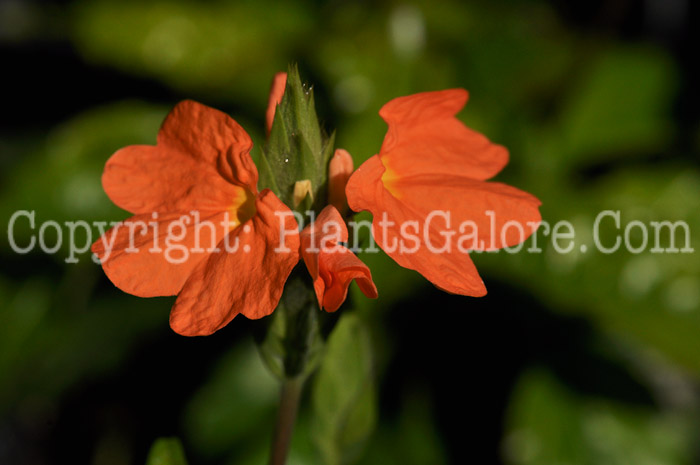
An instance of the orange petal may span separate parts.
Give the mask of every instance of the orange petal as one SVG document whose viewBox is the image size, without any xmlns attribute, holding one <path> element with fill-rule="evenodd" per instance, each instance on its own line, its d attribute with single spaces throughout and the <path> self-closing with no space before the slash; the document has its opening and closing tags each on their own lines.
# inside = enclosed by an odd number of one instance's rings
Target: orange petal
<svg viewBox="0 0 700 465">
<path fill-rule="evenodd" d="M 259 196 L 256 202 L 257 215 L 232 232 L 219 245 L 223 252 L 212 254 L 198 265 L 182 289 L 171 312 L 170 323 L 173 330 L 180 334 L 190 336 L 211 334 L 226 325 L 239 313 L 251 319 L 257 319 L 272 313 L 278 304 L 286 280 L 299 259 L 299 236 L 297 223 L 289 209 L 270 190 L 265 190 Z M 237 243 L 237 250 L 226 252 L 224 248 L 227 241 L 231 250 Z"/>
<path fill-rule="evenodd" d="M 107 162 L 102 177 L 103 188 L 112 201 L 120 207 L 135 214 L 145 214 L 157 211 L 162 212 L 175 211 L 186 212 L 192 209 L 213 210 L 225 210 L 242 188 L 229 183 L 217 172 L 216 167 L 197 160 L 187 154 L 162 146 L 134 146 L 126 147 L 116 152 Z"/>
<path fill-rule="evenodd" d="M 444 290 L 458 294 L 474 296 L 482 296 L 487 293 L 484 284 L 468 254 L 431 254 L 419 240 L 420 249 L 409 253 L 389 246 L 401 240 L 401 224 L 408 221 L 423 223 L 423 219 L 397 201 L 383 186 L 381 179 L 385 169 L 377 155 L 364 162 L 350 178 L 346 190 L 350 207 L 356 211 L 369 210 L 373 215 L 373 236 L 377 244 L 392 258 L 403 267 L 417 271 L 434 284 Z M 383 220 L 394 227 L 379 225 Z M 416 245 L 406 241 L 406 247 Z"/>
<path fill-rule="evenodd" d="M 277 105 L 281 102 L 285 90 L 287 77 L 287 73 L 283 72 L 279 72 L 274 75 L 269 98 L 268 105 L 266 112 L 266 133 L 269 135 L 273 123 Z"/>
<path fill-rule="evenodd" d="M 434 231 L 458 230 L 464 223 L 464 233 L 474 232 L 474 246 L 468 249 L 484 251 L 500 249 L 517 245 L 526 240 L 538 227 L 541 219 L 538 207 L 542 204 L 537 198 L 526 192 L 501 183 L 479 181 L 455 176 L 442 176 L 426 175 L 397 180 L 393 185 L 393 189 L 399 194 L 399 198 L 390 195 L 387 199 L 386 208 L 393 208 L 389 202 L 396 206 L 402 205 L 411 209 L 413 216 L 427 220 L 433 212 L 433 216 L 428 227 Z M 450 227 L 441 217 L 449 216 Z"/>
<path fill-rule="evenodd" d="M 223 112 L 187 99 L 177 104 L 165 120 L 157 137 L 158 145 L 174 148 L 208 164 L 216 166 L 221 175 L 231 183 L 245 187 L 257 193 L 258 172 L 249 154 L 253 144 L 249 135 L 238 123 Z"/>
<path fill-rule="evenodd" d="M 487 292 L 467 251 L 471 249 L 491 250 L 514 245 L 523 241 L 536 230 L 541 218 L 538 210 L 539 200 L 527 193 L 506 185 L 479 181 L 465 177 L 427 174 L 393 180 L 391 192 L 385 188 L 382 181 L 385 171 L 379 156 L 373 156 L 352 175 L 346 190 L 352 210 L 369 210 L 373 215 L 373 235 L 378 245 L 401 266 L 418 271 L 437 286 L 449 292 L 480 297 Z M 448 226 L 443 215 L 450 217 Z"/>
<path fill-rule="evenodd" d="M 322 308 L 329 312 L 335 312 L 347 298 L 348 289 L 351 281 L 355 280 L 363 294 L 369 298 L 377 298 L 378 294 L 369 269 L 366 265 L 347 248 L 341 246 L 332 252 L 322 251 L 319 255 L 319 263 L 320 277 L 313 283 L 320 305 L 322 300 Z"/>
<path fill-rule="evenodd" d="M 102 178 L 104 190 L 113 202 L 122 208 L 136 214 L 158 211 L 225 210 L 233 198 L 239 195 L 242 187 L 256 193 L 257 171 L 249 154 L 252 142 L 246 132 L 232 119 L 223 113 L 192 101 L 185 101 L 178 104 L 168 115 L 158 135 L 157 146 L 137 145 L 129 146 L 118 151 L 108 160 Z"/>
<path fill-rule="evenodd" d="M 105 233 L 92 247 L 92 251 L 103 261 L 102 265 L 106 275 L 119 288 L 128 293 L 142 297 L 175 295 L 181 290 L 186 280 L 199 263 L 205 259 L 208 254 L 207 250 L 213 248 L 230 230 L 227 224 L 227 213 L 205 214 L 197 214 L 198 227 L 194 216 L 171 213 L 159 215 L 156 221 L 150 214 L 137 215 L 122 222 Z"/>
<path fill-rule="evenodd" d="M 350 282 L 354 279 L 365 296 L 372 298 L 377 298 L 377 290 L 372 280 L 371 273 L 368 267 L 348 249 L 338 243 L 347 241 L 348 233 L 345 223 L 340 214 L 333 206 L 326 206 L 315 222 L 304 229 L 301 234 L 301 254 L 313 280 L 315 290 L 320 307 L 329 312 L 335 312 L 346 299 Z"/>
<path fill-rule="evenodd" d="M 350 154 L 345 149 L 336 149 L 333 156 L 330 161 L 329 165 L 328 184 L 328 203 L 334 206 L 343 216 L 346 212 L 348 207 L 345 189 L 348 180 L 353 171 L 354 167 L 353 160 Z"/>
<path fill-rule="evenodd" d="M 496 175 L 508 162 L 508 152 L 504 147 L 492 143 L 483 135 L 467 127 L 454 116 L 465 106 L 468 96 L 467 90 L 459 89 L 420 93 L 395 99 L 383 106 L 379 113 L 389 126 L 380 153 L 384 165 L 401 176 L 418 175 L 427 172 L 435 174 L 458 174 L 475 179 L 484 180 Z"/>
<path fill-rule="evenodd" d="M 385 188 L 382 182 L 382 177 L 385 173 L 385 169 L 382 163 L 379 155 L 374 155 L 364 162 L 360 166 L 350 177 L 346 186 L 346 194 L 348 203 L 351 210 L 358 212 L 368 210 L 372 212 L 376 204 L 376 197 L 380 197 L 384 195 Z"/>
</svg>

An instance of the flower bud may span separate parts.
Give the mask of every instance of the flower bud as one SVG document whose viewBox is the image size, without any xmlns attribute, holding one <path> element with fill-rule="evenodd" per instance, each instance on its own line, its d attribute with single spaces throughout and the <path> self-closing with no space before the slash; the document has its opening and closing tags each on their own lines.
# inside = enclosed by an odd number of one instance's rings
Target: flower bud
<svg viewBox="0 0 700 465">
<path fill-rule="evenodd" d="M 274 119 L 276 109 L 283 97 L 286 85 L 287 77 L 287 73 L 283 72 L 277 72 L 274 77 L 269 97 L 268 106 L 266 112 L 266 132 L 269 136 Z"/>
<path fill-rule="evenodd" d="M 332 205 L 343 215 L 348 211 L 348 205 L 345 190 L 346 185 L 354 167 L 351 155 L 345 149 L 336 149 L 334 154 L 329 164 L 328 189 L 328 203 Z"/>
<path fill-rule="evenodd" d="M 293 201 L 295 209 L 308 195 L 313 202 L 313 192 L 311 180 L 305 180 L 297 181 L 294 186 Z"/>
</svg>

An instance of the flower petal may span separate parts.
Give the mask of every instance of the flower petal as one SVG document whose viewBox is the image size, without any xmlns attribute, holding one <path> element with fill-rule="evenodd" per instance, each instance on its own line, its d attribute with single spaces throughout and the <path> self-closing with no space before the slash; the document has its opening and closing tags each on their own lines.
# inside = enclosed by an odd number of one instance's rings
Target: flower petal
<svg viewBox="0 0 700 465">
<path fill-rule="evenodd" d="M 460 88 L 442 91 L 428 92 L 397 98 L 384 105 L 379 113 L 389 126 L 380 153 L 383 163 L 391 172 L 403 177 L 427 173 L 440 174 L 458 174 L 474 179 L 483 180 L 493 177 L 508 163 L 508 152 L 504 147 L 491 143 L 484 135 L 472 130 L 455 118 L 456 113 L 465 106 L 468 96 L 468 92 Z"/>
<path fill-rule="evenodd" d="M 401 230 L 402 224 L 416 223 L 421 226 L 425 218 L 399 202 L 384 188 L 381 179 L 385 169 L 376 155 L 368 160 L 351 176 L 346 189 L 350 208 L 356 211 L 369 210 L 373 216 L 373 237 L 379 246 L 402 267 L 417 271 L 438 287 L 451 293 L 474 296 L 482 296 L 486 294 L 486 289 L 471 259 L 468 254 L 433 254 L 425 247 L 419 236 L 417 242 L 403 241 Z M 397 244 L 405 244 L 409 249 L 416 244 L 420 247 L 416 250 L 401 250 Z"/>
<path fill-rule="evenodd" d="M 368 267 L 348 249 L 338 243 L 347 241 L 348 234 L 345 222 L 336 208 L 332 206 L 326 206 L 313 224 L 306 227 L 301 234 L 301 254 L 313 279 L 314 287 L 320 307 L 329 312 L 335 312 L 346 299 L 349 285 L 354 278 L 365 296 L 372 298 L 377 298 L 377 290 L 372 280 L 371 273 Z"/>
<path fill-rule="evenodd" d="M 211 334 L 224 326 L 240 313 L 249 318 L 256 319 L 270 314 L 276 307 L 282 294 L 284 284 L 299 258 L 299 236 L 297 223 L 289 209 L 270 190 L 265 190 L 259 196 L 256 202 L 257 215 L 231 233 L 219 245 L 223 252 L 211 254 L 208 259 L 199 264 L 185 284 L 171 312 L 170 323 L 173 330 L 180 334 L 190 336 Z"/>
<path fill-rule="evenodd" d="M 382 182 L 382 176 L 386 172 L 379 155 L 374 155 L 364 162 L 350 177 L 346 186 L 346 194 L 348 203 L 351 210 L 358 212 L 367 210 L 373 211 L 377 201 L 377 197 L 384 195 L 385 188 Z"/>
<path fill-rule="evenodd" d="M 438 176 L 430 175 L 397 180 L 392 187 L 399 197 L 391 196 L 384 198 L 396 205 L 401 204 L 410 209 L 427 223 L 424 225 L 434 231 L 443 232 L 455 230 L 458 237 L 460 226 L 465 236 L 471 233 L 474 239 L 464 243 L 470 250 L 491 251 L 514 246 L 523 242 L 538 228 L 541 218 L 538 207 L 542 204 L 537 198 L 526 192 L 501 183 L 479 181 L 455 176 Z M 445 219 L 449 216 L 449 224 Z"/>
<path fill-rule="evenodd" d="M 146 214 L 156 211 L 160 212 L 177 211 L 185 212 L 194 209 L 218 211 L 225 210 L 235 197 L 239 196 L 242 188 L 229 183 L 218 173 L 215 167 L 198 161 L 187 154 L 163 146 L 128 146 L 116 152 L 107 162 L 102 178 L 103 188 L 112 201 L 120 207 L 135 214 Z"/>
<path fill-rule="evenodd" d="M 268 105 L 266 112 L 266 131 L 269 136 L 274 119 L 276 108 L 282 100 L 286 85 L 287 77 L 287 73 L 283 72 L 279 72 L 274 75 L 269 98 Z"/>
<path fill-rule="evenodd" d="M 356 211 L 369 210 L 373 215 L 373 235 L 379 246 L 401 266 L 418 271 L 437 286 L 451 293 L 475 296 L 485 295 L 486 290 L 467 250 L 492 250 L 515 245 L 523 241 L 536 230 L 541 219 L 538 208 L 540 201 L 527 193 L 503 184 L 478 181 L 467 177 L 436 175 L 415 176 L 393 179 L 391 189 L 387 189 L 382 181 L 385 171 L 378 155 L 363 164 L 351 177 L 346 190 L 351 208 Z"/>
<path fill-rule="evenodd" d="M 252 144 L 250 138 L 236 122 L 223 113 L 192 101 L 185 101 L 177 105 L 167 117 L 158 135 L 157 146 L 140 145 L 128 146 L 116 152 L 107 162 L 102 178 L 104 190 L 113 202 L 122 208 L 135 214 L 158 212 L 188 211 L 193 209 L 210 211 L 225 210 L 236 196 L 240 196 L 243 188 L 256 192 L 257 171 L 249 154 Z"/>
<path fill-rule="evenodd" d="M 223 112 L 190 100 L 186 100 L 177 104 L 167 117 L 158 135 L 158 145 L 163 145 L 184 153 L 211 166 L 217 167 L 219 172 L 227 181 L 247 188 L 252 191 L 256 191 L 258 172 L 249 154 L 253 144 L 249 135 L 237 122 Z"/>
<path fill-rule="evenodd" d="M 230 230 L 228 220 L 235 221 L 227 212 L 209 214 L 197 212 L 195 216 L 172 213 L 159 215 L 155 220 L 151 214 L 136 215 L 120 223 L 108 231 L 92 245 L 92 251 L 101 259 L 104 272 L 117 287 L 126 292 L 141 297 L 167 296 L 177 294 L 182 288 L 186 280 L 199 263 L 205 259 L 209 252 Z"/>
</svg>

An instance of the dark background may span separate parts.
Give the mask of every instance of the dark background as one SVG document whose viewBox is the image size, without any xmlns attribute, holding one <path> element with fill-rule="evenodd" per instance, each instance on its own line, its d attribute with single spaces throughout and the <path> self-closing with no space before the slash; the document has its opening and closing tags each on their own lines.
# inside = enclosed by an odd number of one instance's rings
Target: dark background
<svg viewBox="0 0 700 465">
<path fill-rule="evenodd" d="M 448 295 L 381 255 L 360 256 L 372 269 L 381 297 L 369 302 L 355 289 L 343 312 L 355 312 L 372 335 L 376 422 L 354 460 L 362 464 L 496 463 L 501 464 L 699 464 L 700 264 L 695 254 L 603 253 L 593 251 L 590 228 L 601 209 L 621 210 L 622 221 L 683 220 L 689 224 L 695 249 L 700 221 L 700 104 L 697 85 L 698 4 L 681 0 L 578 2 L 511 1 L 479 2 L 160 2 L 82 1 L 40 2 L 0 1 L 0 49 L 3 95 L 0 117 L 0 204 L 6 224 L 17 209 L 35 210 L 37 221 L 116 220 L 127 217 L 100 191 L 99 176 L 108 156 L 123 145 L 154 142 L 159 124 L 175 102 L 189 97 L 230 113 L 262 145 L 264 110 L 273 73 L 297 62 L 303 78 L 314 85 L 317 107 L 326 127 L 338 129 L 337 142 L 360 162 L 377 152 L 386 128 L 376 111 L 392 97 L 423 91 L 465 86 L 472 98 L 461 115 L 465 122 L 510 149 L 512 162 L 498 179 L 539 196 L 546 221 L 571 220 L 589 253 L 557 254 L 546 235 L 539 238 L 545 253 L 485 254 L 473 257 L 490 291 L 482 300 Z M 0 464 L 144 464 L 151 443 L 160 436 L 179 436 L 191 464 L 263 463 L 271 435 L 277 388 L 253 348 L 250 322 L 241 317 L 211 337 L 188 339 L 172 333 L 166 321 L 173 298 L 141 299 L 119 292 L 84 252 L 78 264 L 66 264 L 67 248 L 52 256 L 37 249 L 23 256 L 12 251 L 3 231 L 0 268 Z M 306 390 L 290 463 L 321 463 L 315 450 L 313 389 Z M 20 224 L 13 237 L 23 245 L 35 233 Z M 606 231 L 605 244 L 612 244 L 615 231 Z"/>
</svg>

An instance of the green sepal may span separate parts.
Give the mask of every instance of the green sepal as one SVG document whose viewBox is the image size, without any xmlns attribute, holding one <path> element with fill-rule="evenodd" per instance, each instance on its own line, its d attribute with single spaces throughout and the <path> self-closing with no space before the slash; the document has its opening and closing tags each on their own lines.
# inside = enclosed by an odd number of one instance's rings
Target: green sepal
<svg viewBox="0 0 700 465">
<path fill-rule="evenodd" d="M 319 212 L 327 205 L 328 185 L 328 169 L 331 158 L 334 152 L 335 138 L 336 134 L 334 130 L 324 141 L 324 145 L 322 151 L 322 174 L 323 172 L 322 182 L 317 188 L 312 206 L 307 209 Z"/>
<path fill-rule="evenodd" d="M 333 138 L 324 137 L 315 109 L 313 90 L 302 83 L 296 65 L 289 68 L 284 95 L 276 110 L 271 130 L 261 158 L 265 158 L 269 166 L 269 171 L 278 189 L 274 191 L 282 201 L 293 209 L 302 212 L 310 208 L 318 208 L 324 203 L 328 162 L 332 149 Z M 311 180 L 313 201 L 304 200 L 298 205 L 294 205 L 294 187 L 297 181 Z"/>
<path fill-rule="evenodd" d="M 304 213 L 313 209 L 315 203 L 316 197 L 312 198 L 309 194 L 294 208 L 299 212 Z"/>
<path fill-rule="evenodd" d="M 334 152 L 334 147 L 336 134 L 335 130 L 325 139 L 324 144 L 322 151 L 322 165 L 327 168 L 329 164 L 331 158 Z"/>
<path fill-rule="evenodd" d="M 281 193 L 271 169 L 270 164 L 263 150 L 260 150 L 253 153 L 253 159 L 258 170 L 259 177 L 258 184 L 258 190 L 261 191 L 267 188 L 271 189 L 275 194 L 275 195 L 279 197 Z"/>
<path fill-rule="evenodd" d="M 146 465 L 187 465 L 183 447 L 179 439 L 177 438 L 164 437 L 156 440 L 151 447 L 147 458 Z"/>
<path fill-rule="evenodd" d="M 313 89 L 302 82 L 296 65 L 291 65 L 288 70 L 287 87 L 285 91 L 285 95 L 289 95 L 291 104 L 283 114 L 287 121 L 289 127 L 293 128 L 293 132 L 304 138 L 312 151 L 317 165 L 321 163 L 322 134 L 315 108 Z"/>
</svg>

